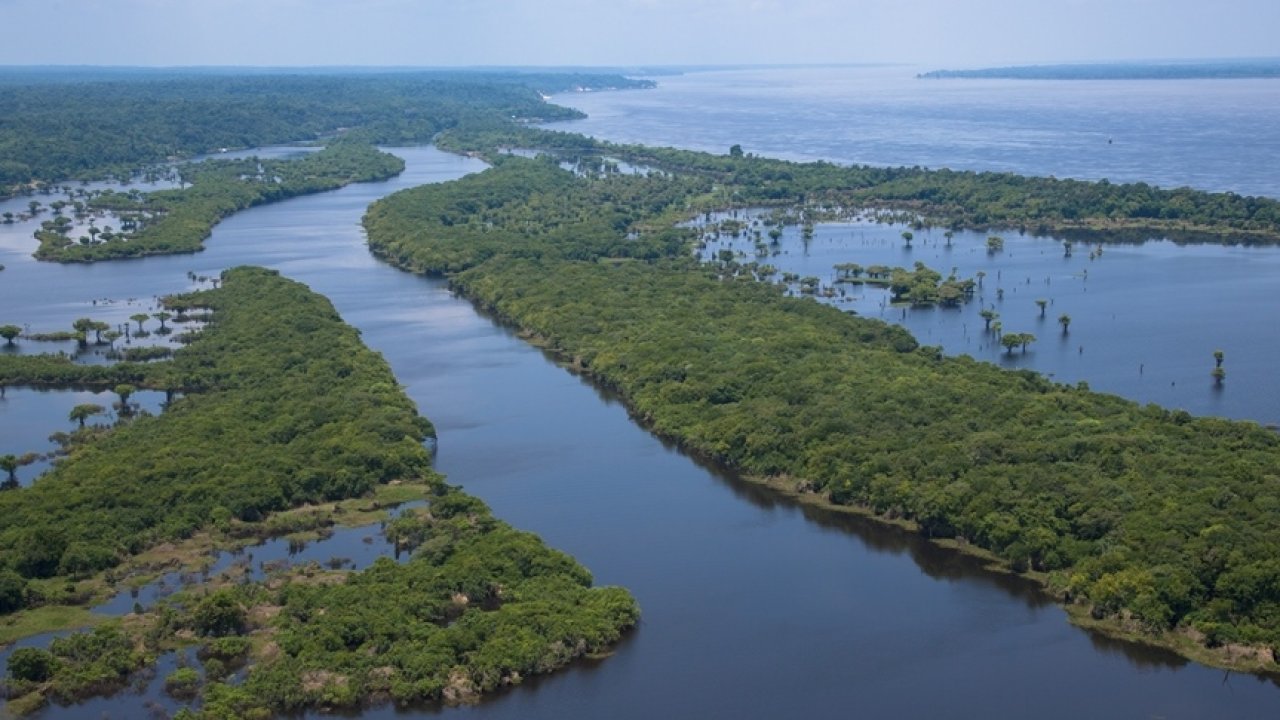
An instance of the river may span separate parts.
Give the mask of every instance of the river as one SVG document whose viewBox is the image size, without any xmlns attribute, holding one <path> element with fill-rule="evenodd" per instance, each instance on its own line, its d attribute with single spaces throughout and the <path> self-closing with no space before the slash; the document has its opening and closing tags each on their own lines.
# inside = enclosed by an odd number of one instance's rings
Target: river
<svg viewBox="0 0 1280 720">
<path fill-rule="evenodd" d="M 401 188 L 456 178 L 482 166 L 426 147 L 393 150 L 407 160 L 407 172 L 392 181 L 359 185 L 244 211 L 218 225 L 203 254 L 83 266 L 38 265 L 21 250 L 1 245 L 0 305 L 6 318 L 58 327 L 93 310 L 91 299 L 145 297 L 188 289 L 187 271 L 212 275 L 225 266 L 248 263 L 271 266 L 328 296 L 369 345 L 383 354 L 439 433 L 438 468 L 515 526 L 536 532 L 592 569 L 599 583 L 626 585 L 644 609 L 642 623 L 606 661 L 581 664 L 475 707 L 397 711 L 387 708 L 368 711 L 369 718 L 433 715 L 488 718 L 823 717 L 849 714 L 912 717 L 1068 718 L 1091 717 L 1240 718 L 1274 716 L 1280 708 L 1280 689 L 1269 680 L 1208 669 L 1159 651 L 1113 642 L 1070 626 L 1063 612 L 1016 579 L 994 575 L 901 531 L 794 505 L 690 459 L 639 428 L 617 403 L 450 294 L 442 282 L 415 277 L 384 266 L 367 253 L 358 221 L 370 201 Z M 131 717 L 138 705 L 119 699 L 54 710 L 49 716 L 80 718 Z M 0 427 L 21 421 L 0 406 Z"/>
</svg>

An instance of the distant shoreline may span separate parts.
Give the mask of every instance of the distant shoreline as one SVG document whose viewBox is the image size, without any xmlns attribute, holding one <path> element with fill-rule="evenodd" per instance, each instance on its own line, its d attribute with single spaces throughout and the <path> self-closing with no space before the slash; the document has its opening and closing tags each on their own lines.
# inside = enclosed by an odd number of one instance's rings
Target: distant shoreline
<svg viewBox="0 0 1280 720">
<path fill-rule="evenodd" d="M 1280 79 L 1280 59 L 1262 59 L 1258 60 L 1154 63 L 1110 63 L 1013 66 L 963 70 L 936 70 L 918 74 L 917 79 L 1023 79 L 1046 80 L 1170 80 L 1193 79 Z"/>
</svg>

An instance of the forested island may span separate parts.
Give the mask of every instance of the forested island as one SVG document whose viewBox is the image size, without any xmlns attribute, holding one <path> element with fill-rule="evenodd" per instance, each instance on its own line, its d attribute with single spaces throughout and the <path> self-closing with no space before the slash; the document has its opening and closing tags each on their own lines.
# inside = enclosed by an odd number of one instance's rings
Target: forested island
<svg viewBox="0 0 1280 720">
<path fill-rule="evenodd" d="M 84 367 L 57 356 L 0 357 L 0 384 L 113 389 L 122 397 L 121 422 L 111 428 L 93 423 L 70 434 L 67 456 L 31 487 L 0 492 L 0 624 L 7 638 L 96 620 L 79 608 L 116 586 L 142 581 L 178 560 L 198 564 L 211 548 L 237 546 L 258 537 L 320 530 L 353 513 L 376 522 L 379 503 L 426 500 L 388 525 L 387 537 L 414 557 L 403 565 L 386 559 L 361 572 L 308 566 L 287 569 L 263 583 L 224 577 L 197 584 L 166 602 L 54 642 L 51 648 L 14 651 L 6 684 L 12 711 L 30 712 L 49 700 L 64 702 L 126 686 L 132 674 L 172 649 L 197 646 L 206 673 L 178 680 L 203 694 L 203 705 L 188 717 L 219 718 L 263 716 L 314 707 L 355 707 L 380 700 L 461 702 L 608 647 L 638 619 L 635 601 L 621 588 L 592 589 L 590 574 L 567 556 L 493 518 L 482 502 L 448 486 L 433 470 L 424 441 L 434 430 L 416 411 L 381 357 L 364 347 L 327 300 L 272 271 L 242 267 L 224 273 L 221 288 L 167 299 L 173 312 L 210 312 L 210 324 L 166 362 Z M 134 414 L 123 404 L 137 388 L 163 389 L 173 398 L 161 415 Z M 233 669 L 250 667 L 244 682 L 223 683 Z"/>
<path fill-rule="evenodd" d="M 109 211 L 122 222 L 118 232 L 91 224 L 79 238 L 72 237 L 77 227 L 63 211 L 67 202 L 52 202 L 51 219 L 45 220 L 34 236 L 41 242 L 34 255 L 39 259 L 61 262 L 87 262 L 199 251 L 216 223 L 234 213 L 253 206 L 342 187 L 350 183 L 383 180 L 398 174 L 404 167 L 401 159 L 358 141 L 340 140 L 300 159 L 288 160 L 209 160 L 180 167 L 183 188 L 145 193 L 108 192 L 91 197 L 78 214 L 83 216 L 96 211 Z"/>
<path fill-rule="evenodd" d="M 716 182 L 721 196 L 711 207 L 782 206 L 803 205 L 812 216 L 828 208 L 882 208 L 913 213 L 919 225 L 979 230 L 1005 230 L 1105 242 L 1136 242 L 1164 238 L 1177 242 L 1201 242 L 1235 244 L 1280 244 L 1280 200 L 1229 193 L 1212 193 L 1188 188 L 1164 189 L 1144 183 L 1115 183 L 1025 176 L 1009 173 L 859 165 L 847 166 L 826 162 L 799 163 L 746 155 L 739 146 L 723 156 L 684 150 L 610 143 L 572 133 L 509 127 L 478 129 L 460 128 L 439 138 L 442 147 L 464 152 L 490 152 L 502 148 L 539 148 L 572 162 L 610 157 L 672 173 L 696 176 Z"/>
<path fill-rule="evenodd" d="M 133 227 L 80 242 L 49 207 L 41 236 L 41 259 L 78 262 L 197 250 L 217 220 L 253 205 L 399 172 L 399 162 L 374 144 L 425 143 L 482 157 L 494 167 L 463 180 L 406 191 L 372 205 L 365 219 L 371 251 L 405 271 L 447 276 L 455 289 L 624 400 L 635 417 L 652 431 L 782 494 L 901 526 L 1040 582 L 1079 621 L 1217 665 L 1256 671 L 1280 670 L 1280 547 L 1280 437 L 1256 424 L 1192 416 L 941 353 L 899 328 L 785 294 L 763 266 L 729 257 L 702 264 L 693 257 L 700 219 L 764 206 L 809 224 L 867 208 L 896 212 L 919 227 L 1013 231 L 1105 241 L 1280 243 L 1280 202 L 1233 194 L 985 173 L 789 162 L 752 156 L 736 146 L 724 155 L 611 143 L 529 127 L 533 121 L 575 117 L 538 94 L 569 89 L 646 86 L 624 78 L 586 75 L 402 73 L 341 76 L 167 77 L 4 86 L 0 108 L 0 186 L 35 194 L 66 178 L 128 178 L 137 169 L 217 149 L 296 141 L 321 142 L 326 148 L 296 161 L 216 160 L 183 167 L 189 188 L 96 195 L 86 206 L 131 218 Z M 268 270 L 230 270 L 221 289 L 167 298 L 166 311 L 212 317 L 213 322 L 167 360 L 89 366 L 53 356 L 0 355 L 0 386 L 112 390 L 121 398 L 122 423 L 105 427 L 87 408 L 65 442 L 65 458 L 30 487 L 0 492 L 0 643 L 46 630 L 96 624 L 96 629 L 12 656 L 6 690 L 18 712 L 117 688 L 167 652 L 197 648 L 203 674 L 187 668 L 171 677 L 174 693 L 198 693 L 202 704 L 185 717 L 253 717 L 381 702 L 463 701 L 609 648 L 639 617 L 634 599 L 619 588 L 592 588 L 590 574 L 571 559 L 495 519 L 483 504 L 442 482 L 421 442 L 432 434 L 386 366 L 322 298 Z M 116 588 L 142 584 L 176 562 L 197 567 L 208 552 L 283 534 L 304 536 L 338 524 L 378 522 L 409 562 L 382 561 L 363 571 L 310 565 L 286 569 L 265 581 L 215 578 L 115 622 L 92 617 L 86 609 Z M 129 394 L 164 390 L 170 402 L 159 416 L 128 411 Z M 387 507 L 409 501 L 422 502 L 391 519 Z M 616 173 L 617 160 L 642 168 L 639 174 Z M 507 155 L 510 150 L 547 152 L 537 159 Z"/>
<path fill-rule="evenodd" d="M 320 140 L 338 134 L 372 143 L 392 145 L 429 142 L 438 132 L 460 124 L 485 125 L 521 120 L 554 120 L 578 117 L 577 111 L 543 102 L 541 93 L 588 88 L 650 88 L 653 82 L 603 74 L 434 71 L 352 74 L 287 74 L 279 71 L 256 74 L 110 72 L 97 76 L 48 74 L 0 70 L 0 198 L 36 183 L 52 183 L 71 179 L 128 178 L 147 166 L 225 149 Z"/>
<path fill-rule="evenodd" d="M 1280 60 L 1270 59 L 1248 60 L 1196 61 L 1176 62 L 1138 62 L 1015 66 L 960 70 L 937 70 L 921 73 L 917 77 L 923 79 L 1016 79 L 1039 80 L 1172 80 L 1195 79 L 1267 79 L 1280 78 Z"/>
<path fill-rule="evenodd" d="M 1253 423 L 1196 417 L 1052 382 L 1032 372 L 1007 372 L 967 357 L 948 358 L 898 328 L 785 294 L 750 262 L 697 263 L 690 255 L 697 231 L 680 223 L 713 210 L 771 202 L 814 212 L 840 203 L 910 202 L 924 214 L 964 225 L 966 214 L 990 208 L 986 224 L 1038 216 L 1055 188 L 1080 189 L 1079 223 L 1106 224 L 1119 201 L 1150 195 L 1150 188 L 1016 178 L 1012 176 L 804 165 L 744 156 L 613 146 L 567 135 L 521 131 L 488 147 L 493 169 L 455 182 L 404 191 L 373 204 L 365 220 L 373 252 L 408 271 L 450 276 L 453 287 L 624 398 L 634 415 L 657 433 L 784 492 L 908 527 L 1038 580 L 1066 604 L 1078 621 L 1168 647 L 1211 664 L 1274 671 L 1280 640 L 1280 565 L 1274 561 L 1280 530 L 1280 436 Z M 1259 237 L 1277 237 L 1276 202 L 1188 191 L 1154 198 L 1186 197 L 1206 238 L 1234 238 L 1230 208 L 1253 208 L 1240 221 Z M 651 166 L 649 173 L 571 172 L 558 165 L 576 147 Z M 1019 201 L 1017 206 L 925 200 L 935 178 L 965 178 L 962 187 Z M 531 160 L 497 152 L 518 138 L 522 146 L 547 148 L 557 155 Z M 484 152 L 484 140 L 458 135 L 443 141 Z"/>
</svg>

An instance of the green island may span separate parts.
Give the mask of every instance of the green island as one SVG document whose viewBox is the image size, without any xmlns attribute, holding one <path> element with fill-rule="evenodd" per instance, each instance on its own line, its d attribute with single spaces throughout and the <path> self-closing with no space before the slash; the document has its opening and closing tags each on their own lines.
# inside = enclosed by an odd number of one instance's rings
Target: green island
<svg viewBox="0 0 1280 720">
<path fill-rule="evenodd" d="M 802 163 L 751 156 L 736 145 L 727 156 L 685 150 L 610 143 L 576 134 L 521 127 L 491 127 L 460 128 L 440 136 L 439 146 L 461 152 L 490 153 L 503 148 L 538 149 L 572 162 L 588 164 L 604 156 L 682 176 L 695 176 L 715 184 L 716 194 L 705 205 L 717 209 L 750 206 L 802 206 L 812 220 L 839 218 L 842 211 L 872 208 L 909 212 L 918 227 L 934 226 L 976 230 L 1008 230 L 1096 242 L 1142 242 L 1157 237 L 1174 241 L 1237 244 L 1280 244 L 1280 200 L 1229 193 L 1213 193 L 1186 188 L 1164 189 L 1141 183 L 1125 184 L 1025 176 L 1008 173 L 839 165 L 827 162 Z"/>
<path fill-rule="evenodd" d="M 148 72 L 128 69 L 68 73 L 63 79 L 54 72 L 24 72 L 11 68 L 0 73 L 0 197 L 34 190 L 53 182 L 111 177 L 124 181 L 154 165 L 199 154 L 284 143 L 322 140 L 337 134 L 375 144 L 428 143 L 437 133 L 463 123 L 476 127 L 507 124 L 513 119 L 548 121 L 581 117 L 576 111 L 544 102 L 540 94 L 583 88 L 603 89 L 652 87 L 652 82 L 606 74 L 452 71 L 378 72 L 346 74 Z"/>
<path fill-rule="evenodd" d="M 801 499 L 894 523 L 1037 580 L 1080 622 L 1222 667 L 1275 672 L 1280 633 L 1280 436 L 1254 423 L 1202 418 L 1050 381 L 1030 371 L 1012 372 L 920 345 L 905 330 L 787 295 L 748 265 L 697 262 L 691 255 L 698 233 L 684 222 L 711 211 L 754 204 L 801 204 L 806 210 L 844 203 L 902 203 L 934 187 L 977 192 L 972 206 L 949 194 L 911 206 L 957 225 L 1009 223 L 1054 215 L 1044 204 L 1084 197 L 1074 217 L 1082 227 L 1107 225 L 1113 201 L 1155 193 L 1151 189 L 992 175 L 807 165 L 743 156 L 612 146 L 563 134 L 521 130 L 511 134 L 450 135 L 443 143 L 486 153 L 493 168 L 457 181 L 403 191 L 373 204 L 364 219 L 373 252 L 415 274 L 448 274 L 452 287 L 623 398 L 635 417 L 663 437 Z M 1275 201 L 1185 191 L 1159 192 L 1165 205 L 1186 197 L 1196 231 L 1218 238 L 1280 238 Z M 647 174 L 572 173 L 559 166 L 580 149 L 651 165 Z M 509 147 L 546 148 L 559 156 L 528 159 L 499 153 Z M 1154 219 L 1127 215 L 1151 233 L 1165 225 Z M 984 192 L 1019 201 L 994 206 Z"/>
<path fill-rule="evenodd" d="M 70 236 L 75 226 L 56 204 L 51 219 L 45 220 L 35 234 L 40 243 L 35 258 L 61 262 L 87 262 L 199 251 L 215 225 L 225 217 L 253 206 L 341 187 L 351 183 L 384 180 L 402 172 L 403 161 L 368 144 L 352 141 L 335 141 L 319 151 L 294 160 L 211 160 L 179 167 L 184 188 L 143 193 L 106 192 L 92 197 L 85 205 L 88 209 L 110 211 L 121 219 L 122 229 L 116 232 L 90 224 L 88 234 L 76 239 Z"/>
<path fill-rule="evenodd" d="M 11 712 L 30 713 L 50 701 L 67 702 L 120 688 L 166 652 L 195 647 L 205 674 L 182 668 L 165 682 L 174 695 L 200 694 L 203 703 L 186 718 L 262 718 L 309 708 L 352 708 L 380 702 L 463 702 L 584 656 L 606 652 L 639 617 L 635 601 L 620 588 L 593 588 L 590 574 L 570 558 L 495 519 L 482 502 L 448 486 L 433 469 L 423 441 L 433 433 L 380 356 L 366 348 L 326 299 L 273 271 L 246 267 L 225 271 L 220 288 L 166 299 L 173 312 L 208 311 L 212 322 L 167 361 L 84 367 L 57 356 L 1 356 L 0 381 L 8 385 L 113 388 L 125 398 L 138 387 L 166 391 L 173 397 L 161 415 L 129 414 L 114 427 L 91 425 L 72 433 L 67 456 L 30 487 L 0 491 L 0 628 L 5 639 L 93 623 L 93 629 L 55 640 L 48 649 L 25 648 L 13 651 L 5 684 Z M 308 537 L 336 523 L 357 525 L 382 519 L 387 537 L 413 556 L 402 564 L 386 558 L 359 572 L 311 565 L 280 570 L 263 582 L 223 575 L 187 588 L 169 599 L 115 621 L 92 616 L 83 608 L 121 586 L 135 586 L 164 571 L 200 566 L 210 551 L 276 535 Z M 419 503 L 388 520 L 385 507 L 412 500 Z M 228 680 L 232 672 L 249 667 L 242 683 Z"/>
</svg>

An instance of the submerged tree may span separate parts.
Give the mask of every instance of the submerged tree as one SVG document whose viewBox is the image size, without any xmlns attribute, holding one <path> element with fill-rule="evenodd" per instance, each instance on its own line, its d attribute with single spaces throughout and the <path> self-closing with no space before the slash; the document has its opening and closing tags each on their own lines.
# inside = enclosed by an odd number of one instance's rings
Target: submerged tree
<svg viewBox="0 0 1280 720">
<path fill-rule="evenodd" d="M 985 329 L 989 331 L 991 328 L 992 321 L 999 317 L 999 314 L 992 309 L 982 309 L 979 314 L 984 319 L 985 325 Z"/>
<path fill-rule="evenodd" d="M 1214 378 L 1216 386 L 1221 386 L 1226 377 L 1226 373 L 1225 369 L 1219 366 L 1214 368 L 1211 372 L 1211 376 Z"/>
<path fill-rule="evenodd" d="M 1058 321 L 1061 325 L 1064 336 L 1068 333 L 1068 329 L 1071 322 L 1071 317 L 1065 313 L 1059 316 Z"/>
<path fill-rule="evenodd" d="M 0 328 L 0 336 L 6 340 L 6 344 L 10 346 L 14 345 L 14 339 L 20 336 L 21 332 L 21 328 L 15 325 L 2 325 Z"/>
<path fill-rule="evenodd" d="M 1048 303 L 1047 299 L 1040 298 L 1035 300 L 1035 302 L 1038 307 L 1040 311 L 1040 318 L 1044 318 L 1046 310 Z"/>
<path fill-rule="evenodd" d="M 1225 355 L 1223 351 L 1219 349 L 1214 351 L 1213 355 L 1215 360 L 1215 367 L 1221 368 L 1224 360 Z"/>
<path fill-rule="evenodd" d="M 131 414 L 131 409 L 129 403 L 129 398 L 137 389 L 134 385 L 125 383 L 114 386 L 114 391 L 120 398 L 119 406 L 121 414 L 126 415 Z"/>
<path fill-rule="evenodd" d="M 15 455 L 7 454 L 0 457 L 0 470 L 7 472 L 7 481 L 0 486 L 1 489 L 8 489 L 17 486 L 16 470 L 19 465 L 18 459 Z"/>
<path fill-rule="evenodd" d="M 150 319 L 150 315 L 146 313 L 137 313 L 130 316 L 130 319 L 137 323 L 138 327 L 138 333 L 145 333 L 143 324 L 146 320 Z"/>
<path fill-rule="evenodd" d="M 986 244 L 987 250 L 989 254 L 995 254 L 1003 250 L 1004 244 L 1003 238 L 993 235 L 987 238 Z"/>
<path fill-rule="evenodd" d="M 94 403 L 88 403 L 75 406 L 69 413 L 69 420 L 78 421 L 80 428 L 85 427 L 86 420 L 92 416 L 104 413 L 106 409 L 101 405 Z"/>
</svg>

